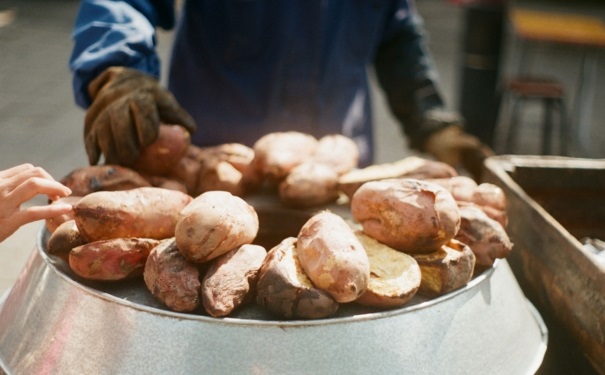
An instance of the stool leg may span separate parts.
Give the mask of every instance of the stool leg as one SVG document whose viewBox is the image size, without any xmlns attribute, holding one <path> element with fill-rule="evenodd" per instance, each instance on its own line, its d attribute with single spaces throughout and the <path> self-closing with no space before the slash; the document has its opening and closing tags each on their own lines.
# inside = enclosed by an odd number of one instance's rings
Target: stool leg
<svg viewBox="0 0 605 375">
<path fill-rule="evenodd" d="M 552 136 L 553 104 L 553 100 L 549 98 L 544 98 L 544 119 L 542 133 L 542 154 L 547 155 L 551 154 L 551 140 Z"/>
<path fill-rule="evenodd" d="M 560 144 L 561 154 L 564 156 L 568 156 L 568 147 L 572 140 L 570 138 L 571 135 L 569 131 L 569 122 L 567 116 L 565 104 L 563 100 L 558 100 L 557 102 L 559 110 L 560 134 Z"/>
<path fill-rule="evenodd" d="M 505 148 L 505 152 L 509 153 L 513 153 L 514 144 L 516 137 L 518 122 L 518 115 L 520 103 L 521 99 L 512 94 L 510 98 L 511 106 L 511 110 L 510 121 L 508 125 L 508 130 L 506 140 Z"/>
</svg>

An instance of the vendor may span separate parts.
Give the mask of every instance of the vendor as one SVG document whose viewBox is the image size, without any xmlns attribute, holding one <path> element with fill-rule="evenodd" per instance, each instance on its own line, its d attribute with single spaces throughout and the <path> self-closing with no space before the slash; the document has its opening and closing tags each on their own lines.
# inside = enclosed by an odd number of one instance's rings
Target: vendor
<svg viewBox="0 0 605 375">
<path fill-rule="evenodd" d="M 173 47 L 167 90 L 159 86 L 160 63 L 156 51 L 156 28 L 171 29 L 175 24 L 176 12 L 173 0 L 82 0 L 73 34 L 75 45 L 70 61 L 76 102 L 87 110 L 85 121 L 85 146 L 91 164 L 98 163 L 102 153 L 106 163 L 133 164 L 141 148 L 157 139 L 159 122 L 179 124 L 191 131 L 193 143 L 201 147 L 234 142 L 251 145 L 263 135 L 271 132 L 294 130 L 320 137 L 332 133 L 340 133 L 354 139 L 361 153 L 360 165 L 364 166 L 372 163 L 374 145 L 367 68 L 373 65 L 392 111 L 401 124 L 412 148 L 431 154 L 438 159 L 456 166 L 460 163 L 469 170 L 479 170 L 487 149 L 478 139 L 464 132 L 458 114 L 446 110 L 437 88 L 436 75 L 425 45 L 418 15 L 413 0 L 369 1 L 346 0 L 238 1 L 185 1 L 181 11 Z"/>
</svg>

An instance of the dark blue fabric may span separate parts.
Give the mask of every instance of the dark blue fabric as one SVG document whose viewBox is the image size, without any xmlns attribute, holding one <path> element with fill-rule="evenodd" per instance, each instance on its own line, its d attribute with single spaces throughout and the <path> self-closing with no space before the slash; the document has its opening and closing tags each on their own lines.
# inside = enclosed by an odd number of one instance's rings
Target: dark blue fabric
<svg viewBox="0 0 605 375">
<path fill-rule="evenodd" d="M 377 68 L 387 94 L 399 100 L 390 101 L 395 107 L 400 106 L 399 99 L 411 102 L 402 106 L 407 110 L 393 112 L 403 121 L 408 121 L 406 132 L 414 128 L 414 111 L 426 109 L 412 103 L 420 86 L 433 86 L 430 62 L 422 44 L 422 36 L 416 27 L 409 1 L 399 0 L 193 0 L 185 2 L 175 38 L 170 68 L 169 87 L 181 105 L 191 113 L 198 123 L 198 130 L 192 137 L 195 144 L 202 146 L 231 142 L 238 142 L 250 145 L 262 135 L 274 131 L 297 130 L 319 136 L 331 133 L 342 133 L 356 140 L 363 154 L 362 165 L 370 164 L 373 142 L 367 70 L 378 57 L 391 56 L 399 60 L 380 64 Z M 108 66 L 128 66 L 158 76 L 159 63 L 155 50 L 155 27 L 171 27 L 174 16 L 172 1 L 133 1 L 83 0 L 77 19 L 74 34 L 75 48 L 70 62 L 74 75 L 74 88 L 77 103 L 86 108 L 90 103 L 85 88 L 88 82 Z M 441 105 L 441 98 L 436 94 L 436 101 L 428 106 Z"/>
</svg>

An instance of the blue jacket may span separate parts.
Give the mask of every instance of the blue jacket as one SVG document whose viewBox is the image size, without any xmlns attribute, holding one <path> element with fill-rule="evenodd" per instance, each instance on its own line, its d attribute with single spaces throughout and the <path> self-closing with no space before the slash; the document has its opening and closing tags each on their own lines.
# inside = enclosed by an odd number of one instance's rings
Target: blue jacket
<svg viewBox="0 0 605 375">
<path fill-rule="evenodd" d="M 199 147 L 237 141 L 251 146 L 260 136 L 273 131 L 299 130 L 319 137 L 331 133 L 341 133 L 355 139 L 362 152 L 362 166 L 372 162 L 373 146 L 368 68 L 373 66 L 393 112 L 400 121 L 412 147 L 419 147 L 430 130 L 423 126 L 422 116 L 425 111 L 443 105 L 434 83 L 435 78 L 412 1 L 395 0 L 188 0 L 181 10 L 170 63 L 169 88 L 183 107 L 195 118 L 199 128 L 191 138 Z M 173 0 L 83 0 L 77 17 L 73 35 L 75 46 L 70 60 L 76 102 L 85 109 L 91 104 L 86 89 L 89 82 L 108 66 L 129 66 L 159 77 L 160 64 L 156 51 L 155 28 L 174 28 L 176 12 Z"/>
</svg>

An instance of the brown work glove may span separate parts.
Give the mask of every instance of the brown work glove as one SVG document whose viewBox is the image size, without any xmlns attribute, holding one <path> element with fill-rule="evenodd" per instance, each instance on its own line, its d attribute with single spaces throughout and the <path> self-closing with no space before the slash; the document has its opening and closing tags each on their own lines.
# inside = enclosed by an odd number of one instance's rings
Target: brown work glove
<svg viewBox="0 0 605 375">
<path fill-rule="evenodd" d="M 470 173 L 475 180 L 479 181 L 483 167 L 483 163 L 486 158 L 494 154 L 492 150 L 481 142 L 478 138 L 464 132 L 460 126 L 456 125 L 449 125 L 435 131 L 429 136 L 424 144 L 424 151 L 432 155 L 438 160 L 446 163 L 455 167 L 461 167 Z"/>
<path fill-rule="evenodd" d="M 183 125 L 191 134 L 195 131 L 196 126 L 194 120 L 177 102 L 171 93 L 161 87 L 155 78 L 136 70 L 123 67 L 109 67 L 88 85 L 88 92 L 93 102 L 86 114 L 84 132 L 85 146 L 91 166 L 97 164 L 102 153 L 107 164 L 118 164 L 130 166 L 139 158 L 140 149 L 154 142 L 158 137 L 160 123 L 175 124 Z"/>
</svg>

